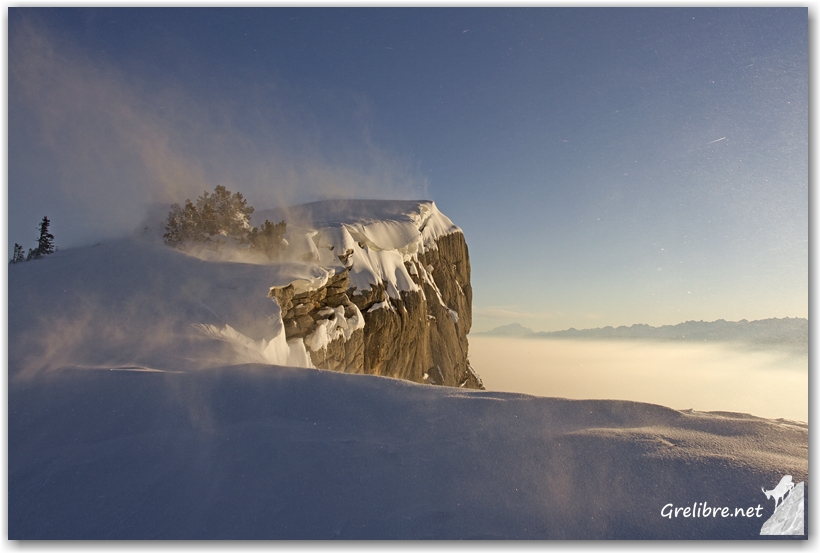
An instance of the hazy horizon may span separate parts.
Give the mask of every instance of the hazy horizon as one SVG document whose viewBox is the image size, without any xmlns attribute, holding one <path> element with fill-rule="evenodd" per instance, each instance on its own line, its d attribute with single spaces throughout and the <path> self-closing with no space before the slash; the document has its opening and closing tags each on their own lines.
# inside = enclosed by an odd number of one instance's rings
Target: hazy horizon
<svg viewBox="0 0 820 553">
<path fill-rule="evenodd" d="M 582 340 L 560 339 L 542 340 L 470 335 L 470 361 L 488 390 L 523 393 L 546 397 L 563 397 L 573 399 L 617 399 L 658 404 L 679 410 L 722 411 L 745 413 L 767 418 L 780 418 L 808 422 L 808 352 L 773 348 L 755 348 L 735 343 L 710 343 L 627 340 Z"/>
<path fill-rule="evenodd" d="M 733 322 L 739 322 L 745 320 L 749 322 L 771 319 L 799 319 L 808 320 L 808 317 L 768 317 L 765 319 L 756 319 L 752 320 L 746 319 L 731 320 L 727 319 L 715 319 L 711 320 L 699 319 L 691 319 L 674 323 L 667 323 L 664 325 L 648 325 L 656 328 L 663 326 L 672 326 L 689 322 L 704 322 L 708 323 L 720 321 Z M 569 327 L 556 330 L 561 331 L 573 329 L 578 330 L 594 330 L 611 327 L 611 328 L 628 327 L 648 324 L 638 321 L 632 323 L 620 325 L 610 325 L 590 326 L 581 328 Z M 482 334 L 513 325 L 518 325 L 523 329 L 532 331 L 534 333 L 543 332 L 521 323 L 518 321 L 511 321 L 513 322 L 497 326 L 485 331 L 480 331 L 472 330 L 470 334 Z"/>
</svg>

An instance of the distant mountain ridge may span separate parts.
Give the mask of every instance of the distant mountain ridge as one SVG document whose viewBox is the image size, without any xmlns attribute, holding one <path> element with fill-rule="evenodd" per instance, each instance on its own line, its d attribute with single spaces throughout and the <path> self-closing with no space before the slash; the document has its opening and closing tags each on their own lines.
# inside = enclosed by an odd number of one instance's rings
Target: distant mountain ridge
<svg viewBox="0 0 820 553">
<path fill-rule="evenodd" d="M 580 330 L 573 328 L 567 330 L 547 332 L 535 332 L 516 323 L 499 327 L 484 333 L 477 333 L 482 335 L 527 337 L 536 338 L 614 339 L 682 340 L 687 341 L 738 341 L 765 344 L 783 343 L 792 344 L 808 344 L 809 323 L 807 318 L 791 318 L 787 317 L 748 321 L 744 319 L 734 322 L 721 319 L 712 322 L 696 321 L 688 321 L 675 325 L 667 325 L 656 327 L 644 324 L 635 324 L 631 326 L 607 327 Z"/>
<path fill-rule="evenodd" d="M 513 324 L 504 325 L 485 332 L 475 333 L 482 335 L 509 336 L 530 336 L 536 333 L 531 329 L 523 326 L 518 323 L 511 323 Z"/>
</svg>

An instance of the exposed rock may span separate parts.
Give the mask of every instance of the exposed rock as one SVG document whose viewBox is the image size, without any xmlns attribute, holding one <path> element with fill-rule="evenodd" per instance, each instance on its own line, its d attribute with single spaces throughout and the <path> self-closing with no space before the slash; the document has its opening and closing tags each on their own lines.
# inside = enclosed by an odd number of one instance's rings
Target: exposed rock
<svg viewBox="0 0 820 553">
<path fill-rule="evenodd" d="M 295 295 L 293 286 L 271 289 L 271 296 L 280 304 L 287 341 L 302 338 L 309 345 L 324 345 L 316 348 L 308 347 L 311 360 L 316 367 L 344 372 L 379 375 L 438 385 L 483 389 L 482 381 L 469 365 L 467 336 L 472 322 L 470 264 L 467 246 L 462 232 L 458 231 L 439 236 L 416 255 L 405 256 L 404 267 L 415 285 L 416 290 L 394 290 L 392 295 L 383 283 L 372 284 L 369 289 L 360 290 L 350 284 L 349 276 L 355 257 L 351 248 L 338 256 L 343 263 L 321 288 Z M 357 316 L 363 316 L 364 327 L 351 333 L 350 338 L 339 337 L 326 344 L 314 335 L 320 325 L 346 325 Z M 343 319 L 334 310 L 344 307 Z M 359 247 L 366 250 L 368 244 L 360 243 Z"/>
</svg>

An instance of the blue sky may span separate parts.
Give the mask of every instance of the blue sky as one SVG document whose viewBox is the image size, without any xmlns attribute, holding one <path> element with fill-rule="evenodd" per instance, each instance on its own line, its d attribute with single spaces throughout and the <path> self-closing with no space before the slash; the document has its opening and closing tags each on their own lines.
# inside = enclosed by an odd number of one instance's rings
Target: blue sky
<svg viewBox="0 0 820 553">
<path fill-rule="evenodd" d="M 256 208 L 333 197 L 430 198 L 464 230 L 471 253 L 476 331 L 516 321 L 539 331 L 639 323 L 673 324 L 687 320 L 808 316 L 808 9 L 291 9 L 221 10 L 117 9 L 9 9 L 9 243 L 32 247 L 40 217 L 49 214 L 58 245 L 66 248 L 129 232 L 140 224 L 144 204 L 178 201 L 221 183 L 244 193 Z"/>
</svg>

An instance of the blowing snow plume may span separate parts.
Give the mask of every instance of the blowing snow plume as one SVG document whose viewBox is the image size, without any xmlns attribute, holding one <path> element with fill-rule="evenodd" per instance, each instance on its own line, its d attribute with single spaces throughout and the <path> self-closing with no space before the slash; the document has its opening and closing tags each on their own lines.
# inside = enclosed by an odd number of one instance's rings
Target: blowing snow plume
<svg viewBox="0 0 820 553">
<path fill-rule="evenodd" d="M 270 266 L 241 263 L 206 262 L 152 241 L 125 239 L 106 244 L 60 252 L 45 260 L 15 265 L 9 272 L 10 297 L 9 306 L 9 374 L 11 380 L 26 380 L 64 367 L 85 368 L 141 368 L 168 371 L 189 370 L 223 364 L 261 362 L 308 366 L 291 355 L 285 340 L 278 304 L 267 297 L 270 286 L 290 282 L 311 268 L 295 266 Z"/>
<path fill-rule="evenodd" d="M 229 88 L 201 87 L 174 77 L 157 77 L 135 63 L 114 63 L 113 58 L 92 50 L 55 31 L 30 12 L 12 10 L 9 23 L 9 240 L 30 234 L 29 228 L 47 211 L 64 248 L 132 232 L 144 218 L 138 205 L 180 203 L 220 184 L 242 192 L 255 206 L 272 207 L 319 199 L 347 197 L 408 198 L 424 195 L 424 184 L 403 157 L 386 151 L 371 140 L 368 101 L 351 93 L 328 93 L 315 102 L 330 104 L 348 116 L 342 121 L 326 122 L 316 117 L 316 105 L 305 103 L 301 89 L 263 75 L 251 81 L 238 79 Z"/>
</svg>

